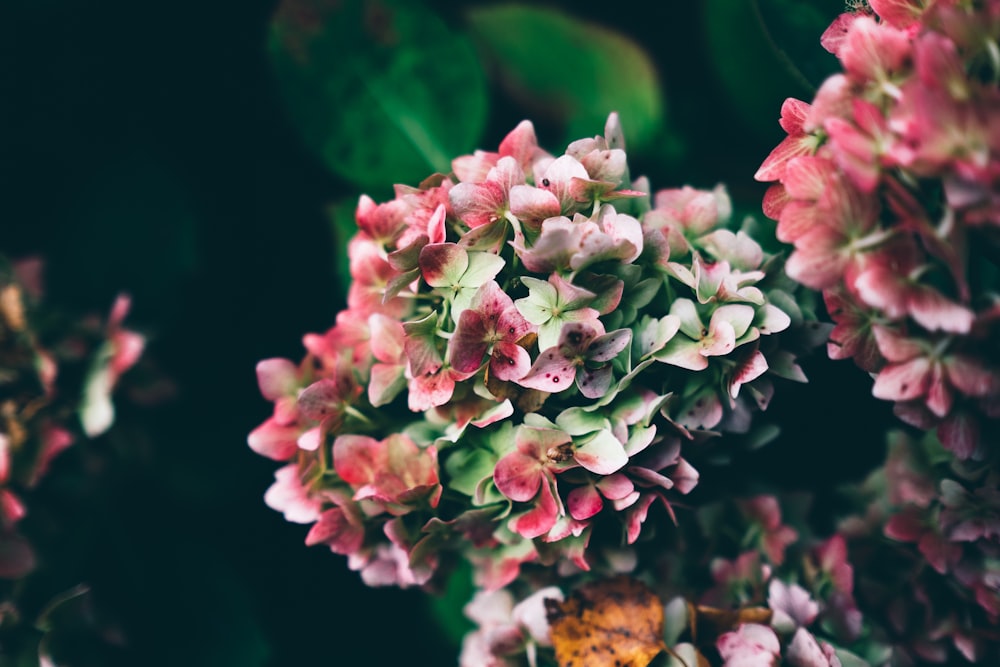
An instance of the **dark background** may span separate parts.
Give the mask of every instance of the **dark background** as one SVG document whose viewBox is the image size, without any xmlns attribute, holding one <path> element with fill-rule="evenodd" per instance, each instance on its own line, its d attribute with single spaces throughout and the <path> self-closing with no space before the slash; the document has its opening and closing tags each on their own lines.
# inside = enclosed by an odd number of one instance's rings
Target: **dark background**
<svg viewBox="0 0 1000 667">
<path fill-rule="evenodd" d="M 250 452 L 245 435 L 268 415 L 269 405 L 258 395 L 253 365 L 265 357 L 300 358 L 302 333 L 329 328 L 343 299 L 336 266 L 342 251 L 334 245 L 326 207 L 359 192 L 331 174 L 299 138 L 279 99 L 264 47 L 274 1 L 142 3 L 118 1 L 7 0 L 0 13 L 0 252 L 15 257 L 39 253 L 48 259 L 48 301 L 71 312 L 104 311 L 120 289 L 135 297 L 130 323 L 151 337 L 147 354 L 176 385 L 175 399 L 155 407 L 121 406 L 119 434 L 88 443 L 101 465 L 85 452 L 68 451 L 33 500 L 34 514 L 54 520 L 59 531 L 34 530 L 51 555 L 43 563 L 37 597 L 84 580 L 92 586 L 96 614 L 126 638 L 123 647 L 108 637 L 77 637 L 78 663 L 135 665 L 454 664 L 455 649 L 432 622 L 422 593 L 367 589 L 338 555 L 302 545 L 307 528 L 289 523 L 262 503 L 276 464 Z M 675 145 L 668 154 L 640 155 L 632 173 L 647 173 L 655 188 L 727 182 L 737 204 L 757 213 L 763 188 L 751 175 L 783 134 L 776 121 L 784 96 L 811 97 L 810 87 L 774 67 L 750 72 L 738 91 L 721 80 L 718 65 L 745 59 L 745 43 L 708 41 L 705 26 L 748 3 L 727 2 L 610 6 L 605 2 L 561 3 L 574 14 L 614 27 L 647 49 L 660 71 Z M 785 436 L 742 467 L 734 488 L 749 488 L 752 475 L 798 488 L 827 486 L 860 475 L 881 453 L 881 428 L 869 428 L 886 414 L 866 400 L 869 382 L 853 366 L 807 361 L 813 385 L 778 395 L 771 411 L 785 426 Z M 480 147 L 491 147 L 528 112 L 498 94 Z M 821 52 L 814 30 L 792 33 L 786 48 Z M 439 1 L 428 6 L 458 25 L 466 3 Z M 561 151 L 558 124 L 538 124 L 542 146 Z M 836 16 L 840 2 L 811 2 L 826 22 Z"/>
</svg>

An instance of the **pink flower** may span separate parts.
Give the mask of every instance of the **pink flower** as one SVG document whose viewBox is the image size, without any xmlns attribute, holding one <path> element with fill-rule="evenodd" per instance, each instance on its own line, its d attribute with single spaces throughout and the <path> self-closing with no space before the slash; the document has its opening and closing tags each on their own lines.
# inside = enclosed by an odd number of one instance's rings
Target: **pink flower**
<svg viewBox="0 0 1000 667">
<path fill-rule="evenodd" d="M 436 507 L 442 491 L 437 472 L 437 452 L 433 446 L 422 449 L 405 435 L 397 434 L 380 441 L 370 437 L 357 435 L 342 435 L 337 437 L 333 446 L 333 461 L 336 472 L 355 492 L 353 497 L 354 501 L 369 501 L 380 510 L 399 516 L 409 512 L 420 503 L 425 502 L 432 507 Z"/>
<path fill-rule="evenodd" d="M 740 625 L 735 631 L 724 633 L 716 640 L 716 647 L 724 661 L 724 667 L 771 667 L 780 663 L 780 645 L 777 637 L 769 627 L 757 624 L 748 623 Z"/>
<path fill-rule="evenodd" d="M 506 381 L 517 380 L 527 372 L 531 364 L 529 353 L 518 342 L 533 328 L 515 306 L 513 301 L 495 281 L 491 280 L 478 289 L 468 308 L 461 313 L 458 324 L 449 344 L 451 364 L 459 373 L 473 373 L 482 366 L 484 356 L 489 355 L 489 372 L 491 377 Z"/>
<path fill-rule="evenodd" d="M 553 393 L 569 389 L 574 382 L 584 396 L 594 398 L 601 396 L 610 389 L 613 379 L 611 361 L 628 346 L 631 340 L 631 329 L 620 329 L 606 334 L 599 320 L 592 322 L 571 322 L 563 326 L 558 345 L 542 350 L 538 357 L 527 373 L 516 381 L 519 385 Z"/>
<path fill-rule="evenodd" d="M 748 499 L 736 501 L 739 508 L 748 521 L 752 521 L 760 532 L 759 539 L 762 551 L 766 554 L 771 563 L 778 565 L 783 564 L 785 548 L 798 539 L 798 532 L 789 526 L 782 524 L 780 507 L 776 497 L 768 495 L 762 495 Z"/>
<path fill-rule="evenodd" d="M 555 475 L 572 466 L 572 439 L 563 431 L 552 429 L 523 426 L 516 431 L 514 449 L 497 462 L 494 472 L 494 482 L 498 490 L 514 502 L 532 502 L 534 507 L 527 512 L 514 517 L 510 523 L 511 530 L 529 539 L 544 535 L 554 526 L 558 517 L 562 512 L 558 498 Z"/>
</svg>

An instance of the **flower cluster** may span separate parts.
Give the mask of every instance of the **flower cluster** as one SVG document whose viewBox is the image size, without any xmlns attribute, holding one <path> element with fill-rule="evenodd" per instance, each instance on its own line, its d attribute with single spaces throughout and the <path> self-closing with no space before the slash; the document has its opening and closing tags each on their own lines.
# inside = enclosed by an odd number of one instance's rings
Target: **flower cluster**
<svg viewBox="0 0 1000 667">
<path fill-rule="evenodd" d="M 866 607 L 866 614 L 883 625 L 883 639 L 895 654 L 911 661 L 952 664 L 961 658 L 973 663 L 988 663 L 1000 660 L 1000 638 L 994 633 L 1000 618 L 1000 483 L 995 460 L 989 464 L 956 461 L 930 433 L 918 440 L 896 430 L 890 434 L 886 464 L 872 473 L 861 489 L 853 488 L 846 492 L 858 505 L 859 513 L 842 521 L 840 529 L 858 555 L 861 603 Z"/>
<path fill-rule="evenodd" d="M 984 444 L 997 441 L 1000 412 L 1000 358 L 995 344 L 1000 301 L 996 280 L 1000 234 L 1000 2 L 977 3 L 951 1 L 871 0 L 866 10 L 840 15 L 822 37 L 823 46 L 839 58 L 844 71 L 825 80 L 811 105 L 791 98 L 782 107 L 780 124 L 789 135 L 768 156 L 755 176 L 760 181 L 777 181 L 766 194 L 763 210 L 778 221 L 777 238 L 795 246 L 786 266 L 789 276 L 823 293 L 829 313 L 836 323 L 828 348 L 831 359 L 850 358 L 875 376 L 873 395 L 894 402 L 898 417 L 921 428 L 935 428 L 943 444 L 961 458 L 982 457 Z"/>
<path fill-rule="evenodd" d="M 94 318 L 55 328 L 56 339 L 48 334 L 53 314 L 40 312 L 42 264 L 38 259 L 27 259 L 12 265 L 0 265 L 0 435 L 0 579 L 19 579 L 35 568 L 35 556 L 30 544 L 18 531 L 18 523 L 28 514 L 23 496 L 40 482 L 53 459 L 75 441 L 81 431 L 88 437 L 97 437 L 111 426 L 114 416 L 110 396 L 120 376 L 136 362 L 144 347 L 144 337 L 121 326 L 129 310 L 129 298 L 119 296 L 105 324 Z M 62 371 L 83 365 L 88 366 L 82 388 L 71 378 L 65 384 Z"/>
<path fill-rule="evenodd" d="M 675 497 L 692 491 L 699 479 L 688 450 L 722 431 L 747 432 L 752 410 L 765 407 L 773 394 L 772 376 L 806 380 L 794 359 L 816 337 L 814 315 L 796 301 L 795 284 L 782 277 L 780 257 L 768 256 L 746 230 L 733 225 L 726 190 L 667 189 L 650 197 L 645 179 L 630 181 L 619 120 L 612 113 L 602 136 L 574 141 L 560 157 L 539 148 L 532 124 L 526 120 L 505 137 L 496 152 L 481 151 L 454 159 L 452 175 L 433 175 L 418 187 L 397 186 L 395 199 L 379 204 L 362 195 L 356 213 L 358 231 L 348 245 L 351 281 L 346 306 L 326 333 L 306 335 L 304 360 L 267 359 L 256 367 L 261 391 L 274 405 L 274 413 L 248 436 L 251 449 L 283 463 L 265 501 L 291 521 L 312 525 L 306 540 L 342 554 L 367 583 L 433 586 L 456 555 L 474 563 L 477 584 L 492 592 L 514 581 L 527 563 L 554 566 L 562 573 L 625 568 L 620 546 L 636 544 L 654 504 L 673 520 Z M 775 336 L 789 328 L 801 334 Z"/>
</svg>

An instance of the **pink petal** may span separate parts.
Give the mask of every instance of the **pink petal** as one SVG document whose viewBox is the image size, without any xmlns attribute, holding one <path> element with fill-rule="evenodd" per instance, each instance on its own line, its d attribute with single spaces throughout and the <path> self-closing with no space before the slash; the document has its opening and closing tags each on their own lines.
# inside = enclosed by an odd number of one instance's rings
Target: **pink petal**
<svg viewBox="0 0 1000 667">
<path fill-rule="evenodd" d="M 930 331 L 945 331 L 953 333 L 968 333 L 971 329 L 976 316 L 970 309 L 952 301 L 931 286 L 919 286 L 911 291 L 908 304 L 910 313 L 919 324 Z"/>
<path fill-rule="evenodd" d="M 555 524 L 558 517 L 558 508 L 549 483 L 546 479 L 542 485 L 534 508 L 528 512 L 512 519 L 509 524 L 509 529 L 527 539 L 533 539 L 541 536 L 548 532 Z"/>
<path fill-rule="evenodd" d="M 909 361 L 889 365 L 878 374 L 873 385 L 872 394 L 876 397 L 884 400 L 903 401 L 911 400 L 922 396 L 927 392 L 931 378 L 931 363 L 927 358 L 919 357 Z"/>
<path fill-rule="evenodd" d="M 465 249 L 453 243 L 441 243 L 439 244 L 428 244 L 421 249 L 419 257 L 419 264 L 424 278 L 428 285 L 435 287 L 445 287 L 457 283 L 468 267 L 469 263 L 468 255 Z"/>
<path fill-rule="evenodd" d="M 574 456 L 575 460 L 583 467 L 592 472 L 602 475 L 609 475 L 616 472 L 628 463 L 629 458 L 621 442 L 610 432 L 606 430 L 602 430 L 583 444 L 577 447 Z"/>
<path fill-rule="evenodd" d="M 280 461 L 287 460 L 294 456 L 298 448 L 297 441 L 300 429 L 296 426 L 288 426 L 280 425 L 272 416 L 249 434 L 247 442 L 251 449 L 258 454 Z"/>
<path fill-rule="evenodd" d="M 814 636 L 803 627 L 799 627 L 796 631 L 791 642 L 788 647 L 785 657 L 793 667 L 830 667 L 831 661 L 827 659 Z"/>
<path fill-rule="evenodd" d="M 571 387 L 576 375 L 576 367 L 573 361 L 563 355 L 559 347 L 551 347 L 541 353 L 525 376 L 516 381 L 519 385 L 552 393 L 556 393 Z"/>
<path fill-rule="evenodd" d="M 541 462 L 536 458 L 528 456 L 519 451 L 513 451 L 501 458 L 495 466 L 493 477 L 497 489 L 509 499 L 519 502 L 527 502 L 535 496 L 543 479 Z"/>
<path fill-rule="evenodd" d="M 600 494 L 593 485 L 588 484 L 572 490 L 567 497 L 567 502 L 570 515 L 575 519 L 583 521 L 592 517 L 599 513 L 603 506 L 603 501 Z"/>
<path fill-rule="evenodd" d="M 524 348 L 513 343 L 501 342 L 495 344 L 490 362 L 490 372 L 493 377 L 505 381 L 516 381 L 524 377 L 530 369 L 531 363 L 530 356 Z"/>
<path fill-rule="evenodd" d="M 474 372 L 482 365 L 488 348 L 486 323 L 481 313 L 471 308 L 462 311 L 457 328 L 449 343 L 450 362 L 453 367 L 460 372 Z"/>
<path fill-rule="evenodd" d="M 602 495 L 609 500 L 620 500 L 626 497 L 633 492 L 634 486 L 632 482 L 626 475 L 620 473 L 617 473 L 606 476 L 597 483 L 597 487 Z"/>
<path fill-rule="evenodd" d="M 402 324 L 397 320 L 382 314 L 374 314 L 369 317 L 368 321 L 370 332 L 370 345 L 373 356 L 379 361 L 390 364 L 398 364 L 404 353 L 404 342 L 405 334 Z"/>
<path fill-rule="evenodd" d="M 337 473 L 344 481 L 353 486 L 366 484 L 374 480 L 388 466 L 387 449 L 384 443 L 367 436 L 353 435 L 341 435 L 335 439 L 333 447 L 334 467 Z"/>
<path fill-rule="evenodd" d="M 258 362 L 256 368 L 257 378 L 261 393 L 267 399 L 273 401 L 290 394 L 294 394 L 298 387 L 298 368 L 294 363 L 286 359 L 274 358 Z"/>
<path fill-rule="evenodd" d="M 341 507 L 335 507 L 322 513 L 307 535 L 305 542 L 308 547 L 318 544 L 327 544 L 333 552 L 343 555 L 350 555 L 357 552 L 361 548 L 364 538 L 364 529 L 360 526 L 352 524 Z"/>
</svg>

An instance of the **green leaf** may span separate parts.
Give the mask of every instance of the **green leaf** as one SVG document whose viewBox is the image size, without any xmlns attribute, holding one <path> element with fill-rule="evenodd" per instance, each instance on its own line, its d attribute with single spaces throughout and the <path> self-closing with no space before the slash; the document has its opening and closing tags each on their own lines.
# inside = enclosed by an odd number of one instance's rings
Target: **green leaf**
<svg viewBox="0 0 1000 667">
<path fill-rule="evenodd" d="M 450 30 L 437 16 L 417 4 L 391 0 L 378 3 L 352 0 L 341 3 L 319 3 L 312 0 L 284 0 L 272 25 L 269 53 L 283 99 L 303 139 L 336 174 L 361 187 L 381 194 L 395 183 L 417 183 L 432 171 L 449 172 L 451 158 L 471 151 L 480 138 L 487 116 L 487 93 L 484 75 L 469 39 Z"/>
<path fill-rule="evenodd" d="M 726 90 L 734 109 L 739 112 L 746 125 L 762 137 L 774 137 L 779 131 L 777 121 L 782 102 L 790 96 L 810 101 L 821 78 L 817 81 L 810 80 L 796 66 L 790 55 L 783 51 L 777 40 L 796 30 L 800 31 L 796 38 L 804 42 L 793 50 L 796 57 L 810 53 L 821 59 L 826 52 L 819 43 L 821 34 L 836 15 L 838 11 L 824 12 L 797 1 L 761 0 L 706 0 L 703 4 L 703 19 L 707 47 L 715 72 Z M 823 65 L 818 65 L 815 72 L 823 71 Z M 812 40 L 811 51 L 805 42 Z"/>
<path fill-rule="evenodd" d="M 625 36 L 597 24 L 586 22 L 554 9 L 515 4 L 476 7 L 467 13 L 472 33 L 490 63 L 495 66 L 507 91 L 535 115 L 565 123 L 569 140 L 592 135 L 602 132 L 608 113 L 618 110 L 629 147 L 635 149 L 649 143 L 662 127 L 664 116 L 664 103 L 657 72 L 648 54 Z"/>
</svg>

